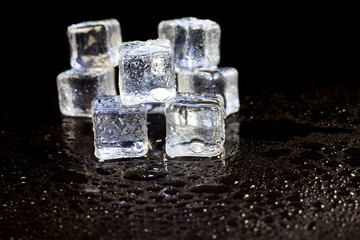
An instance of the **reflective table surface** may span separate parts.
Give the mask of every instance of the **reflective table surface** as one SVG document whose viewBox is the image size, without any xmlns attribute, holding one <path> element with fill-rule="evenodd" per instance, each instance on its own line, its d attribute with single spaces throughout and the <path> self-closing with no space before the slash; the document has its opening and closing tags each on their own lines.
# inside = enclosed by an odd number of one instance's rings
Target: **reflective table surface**
<svg viewBox="0 0 360 240">
<path fill-rule="evenodd" d="M 218 158 L 169 158 L 164 155 L 165 120 L 163 115 L 151 115 L 148 119 L 149 138 L 152 149 L 146 158 L 116 160 L 100 163 L 94 156 L 92 125 L 91 119 L 64 117 L 58 111 L 56 91 L 35 97 L 22 112 L 10 108 L 1 112 L 0 137 L 0 159 L 1 163 L 0 182 L 1 201 L 0 216 L 0 239 L 265 239 L 360 239 L 360 85 L 335 83 L 300 89 L 271 90 L 258 88 L 241 93 L 241 110 L 226 119 L 226 139 L 224 153 Z"/>
</svg>

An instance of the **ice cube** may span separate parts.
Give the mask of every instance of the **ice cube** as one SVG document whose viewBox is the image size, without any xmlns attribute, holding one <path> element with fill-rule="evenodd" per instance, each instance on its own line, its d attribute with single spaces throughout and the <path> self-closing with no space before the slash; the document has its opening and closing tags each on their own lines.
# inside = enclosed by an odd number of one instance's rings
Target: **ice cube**
<svg viewBox="0 0 360 240">
<path fill-rule="evenodd" d="M 120 96 L 99 97 L 92 102 L 92 114 L 94 138 L 95 155 L 100 161 L 121 158 L 129 158 L 142 157 L 147 153 L 148 149 L 147 120 L 147 112 L 144 104 L 129 106 L 124 106 L 121 101 Z"/>
<path fill-rule="evenodd" d="M 178 68 L 186 68 L 191 69 L 195 68 L 216 66 L 220 60 L 220 44 L 221 30 L 219 24 L 208 19 L 198 19 L 194 17 L 188 17 L 184 18 L 161 21 L 158 26 L 158 37 L 170 40 L 175 56 L 175 66 Z"/>
<path fill-rule="evenodd" d="M 60 73 L 57 77 L 57 84 L 59 103 L 60 110 L 63 115 L 72 116 L 76 116 L 91 117 L 91 103 L 94 98 L 105 95 L 116 95 L 115 76 L 114 68 L 106 68 L 76 69 L 71 69 Z"/>
<path fill-rule="evenodd" d="M 174 66 L 174 55 L 168 40 L 162 39 L 157 39 L 155 40 L 126 42 L 120 45 L 119 62 L 119 84 L 120 94 L 123 104 L 130 105 L 145 103 L 161 103 L 169 101 L 176 96 L 176 86 Z"/>
<path fill-rule="evenodd" d="M 192 93 L 178 93 L 177 97 L 173 100 L 165 104 L 166 128 L 166 142 L 165 149 L 168 156 L 173 157 L 187 156 L 206 157 L 211 157 L 219 155 L 222 152 L 225 139 L 225 126 L 224 120 L 225 114 L 223 104 L 223 100 L 221 96 L 217 94 L 205 94 L 201 95 Z"/>
<path fill-rule="evenodd" d="M 235 68 L 229 67 L 222 67 L 218 68 L 203 68 L 191 70 L 182 70 L 177 73 L 177 86 L 179 92 L 192 92 L 201 94 L 204 93 L 216 93 L 221 95 L 224 99 L 224 103 L 226 114 L 227 116 L 238 111 L 240 107 L 240 103 L 238 85 L 238 72 Z"/>
<path fill-rule="evenodd" d="M 121 30 L 119 22 L 115 19 L 107 19 L 103 20 L 82 22 L 77 24 L 70 25 L 67 30 L 67 32 L 70 48 L 70 60 L 72 68 L 81 68 L 118 66 L 118 48 L 122 42 Z"/>
</svg>

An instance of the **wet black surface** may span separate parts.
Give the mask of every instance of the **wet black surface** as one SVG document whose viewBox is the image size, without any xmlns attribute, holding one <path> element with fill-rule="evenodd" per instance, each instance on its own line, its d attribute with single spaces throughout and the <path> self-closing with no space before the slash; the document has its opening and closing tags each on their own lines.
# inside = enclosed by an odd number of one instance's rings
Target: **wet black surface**
<svg viewBox="0 0 360 240">
<path fill-rule="evenodd" d="M 35 103 L 41 104 L 47 111 L 34 110 L 41 115 L 32 114 L 30 121 L 23 121 L 21 113 L 3 112 L 0 136 L 1 160 L 0 187 L 1 197 L 0 220 L 0 239 L 203 239 L 360 239 L 360 91 L 359 85 L 339 84 L 318 85 L 301 90 L 255 90 L 241 95 L 241 111 L 226 118 L 226 141 L 224 155 L 216 159 L 192 158 L 168 159 L 164 154 L 164 140 L 165 134 L 164 117 L 160 115 L 149 116 L 148 125 L 152 149 L 146 159 L 116 160 L 99 164 L 94 156 L 92 128 L 90 119 L 62 117 L 58 112 L 56 97 L 42 95 Z"/>
<path fill-rule="evenodd" d="M 18 3 L 14 1 L 14 6 L 9 2 L 6 9 L 17 21 L 4 20 L 4 49 L 11 53 L 3 57 L 5 64 L 0 92 L 0 239 L 221 239 L 360 239 L 360 89 L 356 50 L 358 8 L 347 3 L 343 6 L 339 3 L 263 3 L 243 1 L 234 6 L 232 2 L 211 3 L 195 5 L 191 2 L 155 4 L 153 2 L 124 4 L 121 0 L 117 6 L 103 1 L 95 6 L 87 2 L 62 1 L 55 4 Z M 157 37 L 157 25 L 161 20 L 178 18 L 188 16 L 214 20 L 221 25 L 221 67 L 234 67 L 239 71 L 241 111 L 227 118 L 225 151 L 221 158 L 209 159 L 182 158 L 168 160 L 164 154 L 165 129 L 163 116 L 149 116 L 149 137 L 153 146 L 147 159 L 134 159 L 99 163 L 94 156 L 92 126 L 88 119 L 63 117 L 59 114 L 55 81 L 57 74 L 70 68 L 66 28 L 71 24 L 95 19 L 116 18 L 120 22 L 124 41 L 153 39 Z"/>
</svg>

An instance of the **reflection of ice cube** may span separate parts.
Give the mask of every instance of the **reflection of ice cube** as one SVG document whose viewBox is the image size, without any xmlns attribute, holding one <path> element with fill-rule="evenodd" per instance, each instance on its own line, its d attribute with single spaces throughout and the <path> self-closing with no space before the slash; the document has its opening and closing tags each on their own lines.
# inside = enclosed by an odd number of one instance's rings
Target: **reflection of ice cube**
<svg viewBox="0 0 360 240">
<path fill-rule="evenodd" d="M 226 115 L 229 115 L 239 110 L 240 104 L 238 85 L 238 73 L 235 68 L 227 67 L 222 67 L 218 68 L 203 68 L 191 70 L 187 70 L 183 69 L 177 73 L 177 84 L 179 92 L 192 92 L 201 94 L 204 93 L 216 93 L 222 95 L 224 99 L 224 103 L 225 107 Z"/>
<path fill-rule="evenodd" d="M 60 110 L 63 115 L 72 116 L 80 116 L 91 117 L 91 103 L 94 98 L 106 95 L 116 95 L 114 68 L 92 68 L 90 69 L 80 69 L 82 70 L 71 69 L 61 73 L 57 77 L 57 84 Z"/>
<path fill-rule="evenodd" d="M 95 156 L 101 160 L 105 160 L 121 158 L 143 157 L 148 151 L 147 121 L 146 109 L 145 105 L 135 105 L 131 107 L 124 106 L 121 101 L 119 96 L 114 96 L 110 97 L 101 97 L 94 100 L 92 104 L 92 114 L 95 150 Z"/>
<path fill-rule="evenodd" d="M 77 156 L 79 155 L 79 149 L 83 149 L 84 144 L 93 142 L 91 134 L 89 137 L 89 131 L 91 131 L 92 123 L 90 118 L 76 118 L 63 116 L 61 124 L 62 138 L 65 147 L 64 150 L 66 154 L 70 157 Z"/>
<path fill-rule="evenodd" d="M 220 60 L 220 40 L 221 30 L 219 24 L 213 21 L 206 19 L 199 19 L 192 17 L 188 17 L 186 18 L 167 20 L 160 22 L 158 26 L 158 32 L 159 38 L 169 39 L 175 54 L 175 64 L 177 68 L 185 68 L 192 69 L 192 68 L 216 66 Z"/>
<path fill-rule="evenodd" d="M 177 98 L 166 104 L 166 108 L 165 112 L 166 118 L 166 152 L 170 157 L 187 156 L 210 157 L 219 155 L 222 152 L 225 139 L 225 130 L 224 121 L 225 113 L 223 107 L 222 98 L 220 95 L 210 94 L 212 95 L 206 94 L 203 95 L 187 93 L 179 93 Z"/>
<path fill-rule="evenodd" d="M 240 142 L 240 123 L 235 121 L 230 121 L 232 122 L 226 122 L 226 140 L 224 145 L 226 150 L 226 155 L 228 156 L 232 156 L 238 152 L 238 150 Z"/>
<path fill-rule="evenodd" d="M 121 31 L 119 22 L 115 19 L 105 19 L 107 20 L 90 21 L 74 24 L 68 27 L 67 31 L 71 54 L 71 66 L 75 68 L 105 67 L 116 66 L 118 65 L 118 48 L 122 41 Z"/>
<path fill-rule="evenodd" d="M 176 90 L 174 64 L 174 56 L 168 40 L 160 39 L 155 40 L 126 42 L 120 45 L 119 62 L 119 86 L 122 102 L 126 105 L 131 105 L 145 103 L 163 103 L 174 98 L 176 94 Z"/>
</svg>

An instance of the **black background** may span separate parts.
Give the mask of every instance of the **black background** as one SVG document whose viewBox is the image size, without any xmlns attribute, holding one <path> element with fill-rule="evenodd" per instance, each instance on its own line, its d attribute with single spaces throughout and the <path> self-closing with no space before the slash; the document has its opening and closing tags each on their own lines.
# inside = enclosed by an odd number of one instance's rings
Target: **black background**
<svg viewBox="0 0 360 240">
<path fill-rule="evenodd" d="M 222 29 L 221 42 L 221 58 L 219 66 L 236 67 L 239 72 L 239 82 L 241 98 L 261 89 L 282 89 L 289 91 L 318 87 L 333 82 L 349 83 L 358 80 L 357 65 L 356 60 L 358 56 L 355 45 L 357 30 L 355 7 L 348 5 L 325 4 L 275 3 L 238 3 L 222 1 L 200 2 L 173 1 L 161 2 L 125 2 L 118 1 L 78 2 L 74 3 L 61 1 L 42 4 L 26 3 L 13 3 L 3 11 L 9 11 L 9 17 L 3 20 L 5 30 L 2 36 L 4 50 L 7 52 L 1 96 L 7 104 L 2 104 L 2 112 L 16 113 L 19 108 L 29 112 L 46 111 L 53 115 L 58 115 L 56 81 L 57 74 L 70 68 L 70 55 L 66 32 L 68 25 L 84 21 L 116 18 L 121 24 L 123 41 L 144 40 L 157 38 L 157 24 L 163 20 L 191 16 L 203 19 L 210 19 L 219 23 Z M 7 101 L 15 95 L 18 101 Z"/>
</svg>

